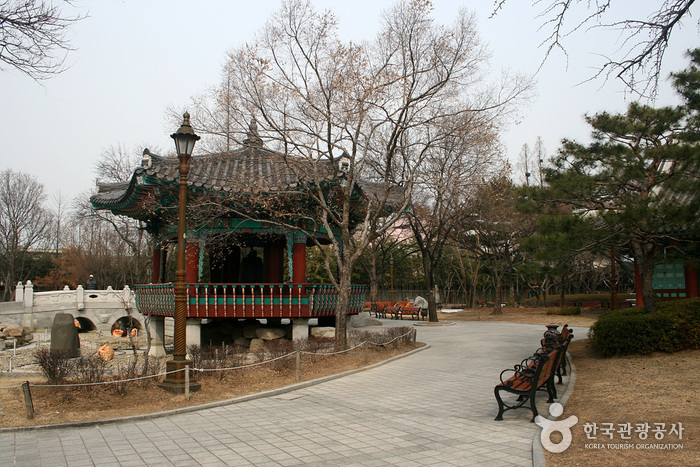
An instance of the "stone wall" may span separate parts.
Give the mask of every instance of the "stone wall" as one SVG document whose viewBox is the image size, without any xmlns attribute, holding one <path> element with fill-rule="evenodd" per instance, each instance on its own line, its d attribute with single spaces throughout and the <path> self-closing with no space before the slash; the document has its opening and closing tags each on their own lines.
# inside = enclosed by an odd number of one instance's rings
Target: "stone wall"
<svg viewBox="0 0 700 467">
<path fill-rule="evenodd" d="M 0 322 L 11 323 L 34 330 L 51 329 L 55 313 L 70 313 L 77 319 L 89 320 L 98 330 L 110 331 L 112 326 L 118 319 L 130 315 L 141 322 L 142 318 L 136 307 L 133 293 L 128 286 L 121 290 L 113 290 L 110 286 L 105 290 L 85 290 L 81 285 L 76 289 L 72 290 L 67 286 L 61 291 L 34 292 L 31 280 L 24 284 L 18 283 L 15 292 L 15 302 L 0 303 Z"/>
</svg>

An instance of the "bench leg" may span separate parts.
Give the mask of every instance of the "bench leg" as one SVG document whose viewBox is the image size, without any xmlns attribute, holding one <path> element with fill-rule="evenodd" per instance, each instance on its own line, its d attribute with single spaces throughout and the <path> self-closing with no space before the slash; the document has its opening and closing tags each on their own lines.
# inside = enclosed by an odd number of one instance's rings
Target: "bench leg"
<svg viewBox="0 0 700 467">
<path fill-rule="evenodd" d="M 550 398 L 546 401 L 549 403 L 553 403 L 555 401 L 553 400 L 557 398 L 557 391 L 556 387 L 554 383 L 554 378 L 552 378 L 547 384 L 547 390 L 549 397 Z"/>
<path fill-rule="evenodd" d="M 499 389 L 497 386 L 494 390 L 494 393 L 497 400 L 499 406 L 499 410 L 497 415 L 495 419 L 497 421 L 502 421 L 503 417 L 502 416 L 505 410 L 505 407 L 502 399 L 500 395 Z"/>
<path fill-rule="evenodd" d="M 530 397 L 530 407 L 533 414 L 533 416 L 530 422 L 534 422 L 536 417 L 538 416 L 538 413 L 536 405 L 536 389 Z"/>
</svg>

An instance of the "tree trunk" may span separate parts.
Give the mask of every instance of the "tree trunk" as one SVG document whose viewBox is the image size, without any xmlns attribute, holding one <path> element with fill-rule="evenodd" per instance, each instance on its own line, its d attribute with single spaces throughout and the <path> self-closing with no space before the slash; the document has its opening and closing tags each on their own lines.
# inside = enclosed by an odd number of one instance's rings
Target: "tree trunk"
<svg viewBox="0 0 700 467">
<path fill-rule="evenodd" d="M 563 281 L 562 282 L 560 289 L 560 307 L 564 307 L 565 305 L 565 285 Z"/>
<path fill-rule="evenodd" d="M 347 315 L 349 308 L 349 301 L 351 281 L 351 275 L 347 264 L 339 265 L 338 297 L 336 311 L 335 342 L 335 347 L 336 351 L 347 350 Z"/>
<path fill-rule="evenodd" d="M 501 305 L 503 297 L 502 284 L 502 278 L 498 275 L 494 275 L 495 298 L 495 302 L 493 310 L 491 315 L 502 315 L 502 310 Z"/>
<path fill-rule="evenodd" d="M 422 258 L 424 275 L 424 281 L 425 287 L 428 292 L 426 299 L 428 303 L 428 320 L 431 322 L 438 322 L 436 300 L 434 292 L 434 271 L 432 267 L 430 267 L 430 260 L 426 254 L 422 254 Z"/>
<path fill-rule="evenodd" d="M 646 312 L 651 313 L 657 311 L 657 306 L 658 298 L 654 292 L 653 287 L 653 275 L 655 263 L 655 259 L 656 245 L 650 242 L 642 243 L 634 238 L 631 243 L 634 253 L 634 255 L 641 281 L 642 291 L 642 297 Z"/>
<path fill-rule="evenodd" d="M 378 291 L 379 287 L 376 266 L 376 252 L 372 248 L 370 258 L 370 265 L 368 269 L 369 287 L 369 297 L 371 302 L 378 302 Z"/>
</svg>

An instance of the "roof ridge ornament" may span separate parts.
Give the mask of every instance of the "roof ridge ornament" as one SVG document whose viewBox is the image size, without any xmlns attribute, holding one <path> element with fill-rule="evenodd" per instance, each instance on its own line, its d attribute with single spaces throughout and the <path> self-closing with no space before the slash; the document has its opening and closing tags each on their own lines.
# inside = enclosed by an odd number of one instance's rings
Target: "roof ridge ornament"
<svg viewBox="0 0 700 467">
<path fill-rule="evenodd" d="M 249 128 L 247 134 L 247 138 L 243 142 L 244 145 L 250 147 L 263 147 L 263 142 L 259 135 L 256 117 L 253 117 L 249 125 Z"/>
</svg>

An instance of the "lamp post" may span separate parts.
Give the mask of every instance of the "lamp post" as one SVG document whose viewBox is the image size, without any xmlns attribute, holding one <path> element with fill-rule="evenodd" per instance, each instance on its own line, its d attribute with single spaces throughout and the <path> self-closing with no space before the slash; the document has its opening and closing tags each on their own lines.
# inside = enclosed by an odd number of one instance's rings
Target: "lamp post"
<svg viewBox="0 0 700 467">
<path fill-rule="evenodd" d="M 187 290 L 185 282 L 186 275 L 185 262 L 185 232 L 187 189 L 187 182 L 191 157 L 195 143 L 201 138 L 194 133 L 189 121 L 190 115 L 186 112 L 183 116 L 183 123 L 176 133 L 171 135 L 175 142 L 179 163 L 180 182 L 179 189 L 179 208 L 177 262 L 174 290 L 175 311 L 174 316 L 174 350 L 173 359 L 166 362 L 167 378 L 159 385 L 170 392 L 179 393 L 185 392 L 186 381 L 185 368 L 192 365 L 192 361 L 186 359 L 186 328 L 187 306 Z M 189 391 L 197 391 L 201 386 L 196 382 L 190 382 Z"/>
</svg>

